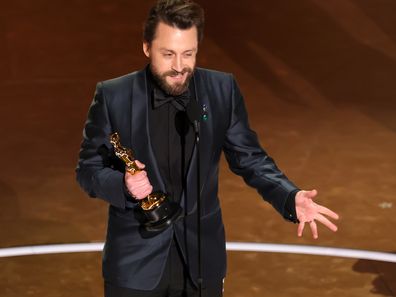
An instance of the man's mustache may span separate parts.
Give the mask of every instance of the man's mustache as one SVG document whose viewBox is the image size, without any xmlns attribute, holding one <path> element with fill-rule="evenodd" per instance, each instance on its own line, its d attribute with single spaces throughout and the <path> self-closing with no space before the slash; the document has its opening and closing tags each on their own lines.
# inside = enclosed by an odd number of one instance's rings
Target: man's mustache
<svg viewBox="0 0 396 297">
<path fill-rule="evenodd" d="M 192 73 L 192 69 L 188 67 L 184 67 L 186 68 L 183 68 L 180 72 L 176 70 L 171 70 L 164 73 L 163 74 L 164 78 L 166 76 L 175 76 L 180 74 L 182 75 L 186 73 Z"/>
</svg>

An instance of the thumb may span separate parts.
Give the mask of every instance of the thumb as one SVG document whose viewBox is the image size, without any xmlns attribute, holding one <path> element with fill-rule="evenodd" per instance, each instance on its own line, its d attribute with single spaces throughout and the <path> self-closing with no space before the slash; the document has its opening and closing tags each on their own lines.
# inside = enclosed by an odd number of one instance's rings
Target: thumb
<svg viewBox="0 0 396 297">
<path fill-rule="evenodd" d="M 312 189 L 314 190 L 306 191 L 305 192 L 305 193 L 307 197 L 312 199 L 317 196 L 318 192 L 316 189 Z"/>
<path fill-rule="evenodd" d="M 136 165 L 141 169 L 144 169 L 145 168 L 145 164 L 144 164 L 137 160 L 135 160 Z"/>
</svg>

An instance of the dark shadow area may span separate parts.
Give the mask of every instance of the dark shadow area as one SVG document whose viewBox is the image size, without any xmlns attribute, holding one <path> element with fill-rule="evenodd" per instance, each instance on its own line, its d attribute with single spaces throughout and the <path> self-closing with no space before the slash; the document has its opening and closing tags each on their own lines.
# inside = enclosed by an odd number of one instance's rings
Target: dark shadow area
<svg viewBox="0 0 396 297">
<path fill-rule="evenodd" d="M 392 263 L 376 261 L 366 260 L 359 260 L 353 265 L 353 270 L 360 273 L 367 273 L 376 275 L 376 277 L 372 283 L 373 287 L 371 291 L 372 293 L 384 296 L 396 296 L 396 263 Z"/>
</svg>

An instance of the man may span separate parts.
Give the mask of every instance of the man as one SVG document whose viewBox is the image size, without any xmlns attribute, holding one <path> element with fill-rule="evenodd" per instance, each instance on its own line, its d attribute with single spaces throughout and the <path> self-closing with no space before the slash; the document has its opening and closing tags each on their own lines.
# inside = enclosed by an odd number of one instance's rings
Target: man
<svg viewBox="0 0 396 297">
<path fill-rule="evenodd" d="M 314 238 L 318 236 L 316 220 L 336 232 L 337 227 L 324 216 L 338 219 L 337 214 L 313 202 L 316 191 L 302 191 L 290 182 L 260 146 L 255 133 L 250 129 L 242 96 L 232 75 L 195 67 L 198 47 L 203 35 L 204 16 L 200 6 L 190 0 L 159 0 L 151 10 L 145 25 L 143 51 L 151 63 L 144 69 L 115 79 L 99 83 L 86 122 L 77 173 L 77 178 L 81 186 L 92 197 L 98 197 L 110 203 L 107 237 L 103 257 L 103 270 L 106 296 L 198 296 L 197 283 L 198 272 L 197 247 L 197 153 L 193 128 L 188 119 L 185 110 L 195 100 L 204 114 L 200 126 L 200 164 L 202 210 L 201 214 L 203 295 L 210 297 L 222 296 L 222 284 L 226 269 L 225 238 L 218 196 L 218 170 L 220 155 L 224 152 L 231 170 L 244 178 L 245 182 L 256 189 L 286 219 L 298 224 L 298 236 L 302 235 L 305 223 L 309 224 Z M 153 191 L 162 191 L 183 208 L 183 217 L 161 232 L 146 237 L 141 231 L 137 214 L 138 202 Z M 133 175 L 125 171 L 124 164 L 115 157 L 109 142 L 109 135 L 115 132 L 119 134 L 123 145 L 132 149 L 142 171 Z"/>
</svg>

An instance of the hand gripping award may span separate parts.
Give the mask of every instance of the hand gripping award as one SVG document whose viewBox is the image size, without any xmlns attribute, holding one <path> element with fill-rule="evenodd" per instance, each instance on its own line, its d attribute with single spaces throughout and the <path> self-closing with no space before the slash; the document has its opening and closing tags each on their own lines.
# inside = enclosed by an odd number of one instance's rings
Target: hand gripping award
<svg viewBox="0 0 396 297">
<path fill-rule="evenodd" d="M 159 192 L 153 192 L 145 198 L 137 202 L 145 220 L 142 224 L 142 227 L 149 232 L 157 232 L 165 229 L 182 216 L 182 210 L 179 204 L 174 202 L 169 201 L 168 197 L 165 193 Z M 125 163 L 126 170 L 133 175 L 141 171 L 135 161 L 132 150 L 130 148 L 126 148 L 121 145 L 119 134 L 117 132 L 110 135 L 110 142 L 114 149 L 115 155 Z"/>
</svg>

